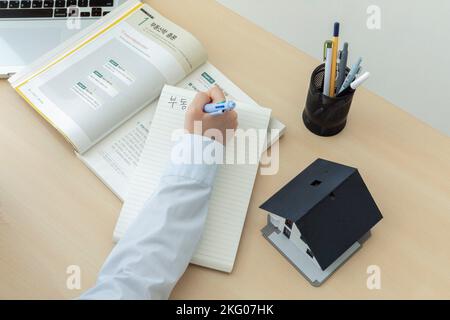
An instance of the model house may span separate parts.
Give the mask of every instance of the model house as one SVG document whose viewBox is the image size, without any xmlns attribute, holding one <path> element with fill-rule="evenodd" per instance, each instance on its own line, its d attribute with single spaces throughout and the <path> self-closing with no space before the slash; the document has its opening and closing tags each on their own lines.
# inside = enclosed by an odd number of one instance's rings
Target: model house
<svg viewBox="0 0 450 320">
<path fill-rule="evenodd" d="M 262 231 L 264 236 L 314 285 L 320 285 L 324 281 L 357 250 L 370 235 L 371 228 L 382 219 L 382 215 L 360 175 L 357 169 L 321 159 L 317 159 L 260 207 L 269 212 L 267 225 Z"/>
</svg>

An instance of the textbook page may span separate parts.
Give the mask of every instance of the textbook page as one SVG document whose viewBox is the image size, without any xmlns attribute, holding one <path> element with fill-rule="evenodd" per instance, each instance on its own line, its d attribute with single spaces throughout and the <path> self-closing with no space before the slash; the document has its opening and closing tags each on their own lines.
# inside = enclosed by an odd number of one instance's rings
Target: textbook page
<svg viewBox="0 0 450 320">
<path fill-rule="evenodd" d="M 78 155 L 83 162 L 97 175 L 102 182 L 112 190 L 119 199 L 124 200 L 128 191 L 129 182 L 137 165 L 148 134 L 151 122 L 157 105 L 157 101 L 155 101 L 140 112 L 111 134 L 82 155 Z M 216 68 L 211 63 L 207 62 L 177 84 L 178 87 L 197 91 L 206 91 L 214 85 L 218 85 L 224 92 L 227 99 L 241 101 L 250 104 L 257 104 L 252 99 Z M 271 118 L 270 122 L 269 129 L 277 129 L 281 131 L 280 136 L 286 127 L 276 119 Z M 272 137 L 275 140 L 279 137 Z M 270 145 L 274 142 L 270 140 Z"/>
<path fill-rule="evenodd" d="M 202 238 L 191 262 L 203 266 L 231 273 L 259 164 L 259 158 L 265 146 L 267 129 L 270 118 L 271 110 L 257 106 L 237 101 L 236 109 L 239 119 L 239 128 L 245 132 L 237 131 L 235 139 L 228 142 L 225 148 L 224 154 L 233 154 L 232 159 L 241 159 L 241 162 L 226 160 L 226 164 L 220 164 L 217 173 L 212 193 L 209 202 L 208 216 Z M 120 239 L 139 212 L 148 198 L 157 187 L 161 175 L 170 159 L 172 147 L 176 142 L 171 138 L 175 130 L 184 129 L 184 114 L 187 106 L 195 96 L 195 92 L 165 85 L 160 97 L 147 140 L 138 165 L 130 184 L 130 190 L 126 198 L 114 232 L 114 240 Z M 238 141 L 252 140 L 247 134 L 247 129 L 254 129 L 253 144 L 237 144 Z"/>
<path fill-rule="evenodd" d="M 13 82 L 15 88 L 31 105 L 68 138 L 78 152 L 83 153 L 159 96 L 162 88 L 165 84 L 176 84 L 206 61 L 206 53 L 200 43 L 190 34 L 162 16 L 148 5 L 134 1 L 135 5 L 114 20 L 91 33 L 87 39 L 81 39 L 58 57 L 56 55 L 53 60 L 19 83 Z"/>
</svg>

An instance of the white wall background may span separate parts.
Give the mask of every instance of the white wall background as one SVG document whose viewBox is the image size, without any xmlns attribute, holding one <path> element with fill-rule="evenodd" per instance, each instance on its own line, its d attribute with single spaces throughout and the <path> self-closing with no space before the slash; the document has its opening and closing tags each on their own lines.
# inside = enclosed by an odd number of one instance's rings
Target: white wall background
<svg viewBox="0 0 450 320">
<path fill-rule="evenodd" d="M 333 22 L 341 22 L 340 45 L 345 41 L 349 42 L 350 64 L 354 62 L 358 56 L 362 56 L 364 69 L 370 71 L 372 75 L 365 85 L 369 89 L 450 136 L 450 0 L 434 0 L 430 1 L 420 0 L 216 0 L 234 11 L 303 51 L 317 58 L 322 58 L 323 41 L 332 37 Z M 370 5 L 377 5 L 381 11 L 381 30 L 370 30 L 367 26 L 367 21 L 370 15 L 367 10 Z"/>
</svg>

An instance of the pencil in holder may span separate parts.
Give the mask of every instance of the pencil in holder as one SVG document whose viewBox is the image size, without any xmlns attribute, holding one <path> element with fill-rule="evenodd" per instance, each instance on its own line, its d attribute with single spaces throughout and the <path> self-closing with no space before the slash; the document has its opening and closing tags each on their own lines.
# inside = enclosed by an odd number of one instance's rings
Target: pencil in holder
<svg viewBox="0 0 450 320">
<path fill-rule="evenodd" d="M 323 90 L 325 69 L 325 63 L 317 67 L 312 73 L 305 107 L 302 116 L 305 126 L 313 133 L 320 136 L 332 136 L 337 134 L 343 130 L 346 125 L 348 115 L 355 90 L 350 90 L 341 96 L 335 97 L 330 97 L 323 94 Z M 347 68 L 346 73 L 350 70 Z"/>
</svg>

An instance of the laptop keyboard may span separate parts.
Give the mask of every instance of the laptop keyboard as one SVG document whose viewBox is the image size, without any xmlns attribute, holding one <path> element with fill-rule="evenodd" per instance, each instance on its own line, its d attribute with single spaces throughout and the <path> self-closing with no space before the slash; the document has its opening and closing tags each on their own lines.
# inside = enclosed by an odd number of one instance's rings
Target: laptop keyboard
<svg viewBox="0 0 450 320">
<path fill-rule="evenodd" d="M 51 18 L 88 17 L 100 17 L 110 12 L 114 4 L 114 0 L 21 0 L 0 0 L 0 18 Z"/>
</svg>

